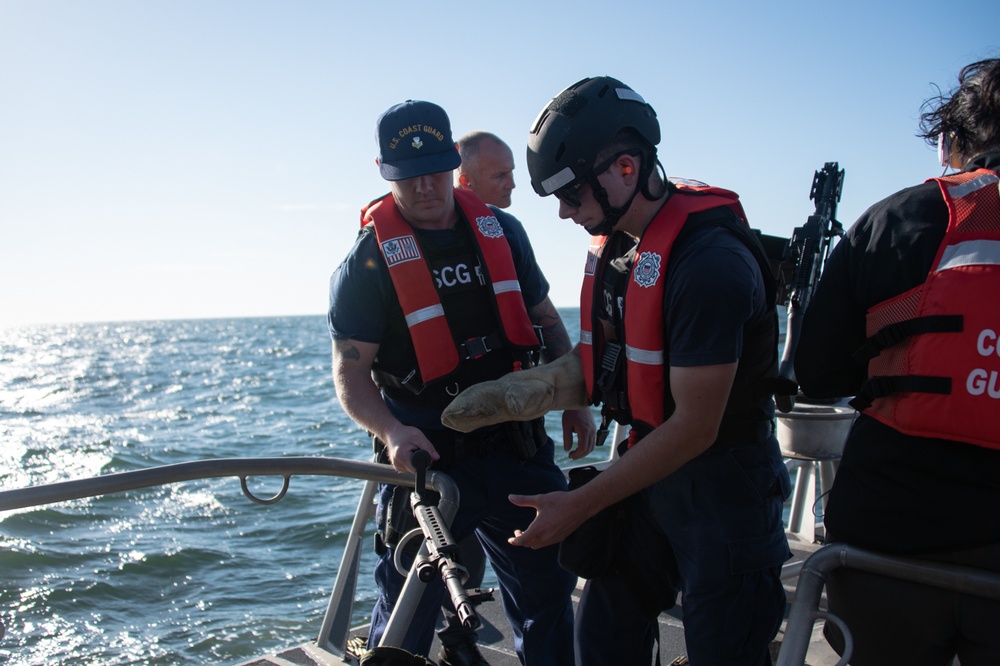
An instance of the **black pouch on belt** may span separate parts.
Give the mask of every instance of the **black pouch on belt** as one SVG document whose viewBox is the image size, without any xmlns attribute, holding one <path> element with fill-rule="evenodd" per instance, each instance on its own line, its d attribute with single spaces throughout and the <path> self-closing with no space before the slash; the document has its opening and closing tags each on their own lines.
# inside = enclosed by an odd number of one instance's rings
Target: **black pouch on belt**
<svg viewBox="0 0 1000 666">
<path fill-rule="evenodd" d="M 558 562 L 563 568 L 580 577 L 590 579 L 608 575 L 615 571 L 619 558 L 623 538 L 627 525 L 629 503 L 631 498 L 627 498 L 604 509 L 584 522 L 559 545 Z M 600 475 L 600 470 L 592 466 L 570 469 L 569 476 L 569 489 L 574 490 Z"/>
<path fill-rule="evenodd" d="M 544 425 L 544 417 L 530 421 L 520 422 L 512 421 L 504 424 L 505 432 L 519 461 L 525 462 L 534 458 L 540 448 L 545 444 L 548 437 Z"/>
<path fill-rule="evenodd" d="M 410 488 L 403 486 L 394 486 L 392 496 L 386 511 L 386 520 L 384 542 L 388 547 L 395 547 L 404 534 L 418 526 L 409 502 L 411 492 Z"/>
</svg>

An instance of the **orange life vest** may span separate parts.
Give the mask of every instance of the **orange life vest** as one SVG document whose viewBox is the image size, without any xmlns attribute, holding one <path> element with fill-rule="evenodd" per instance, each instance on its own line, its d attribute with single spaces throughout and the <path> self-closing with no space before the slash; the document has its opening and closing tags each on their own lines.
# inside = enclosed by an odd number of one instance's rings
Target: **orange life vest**
<svg viewBox="0 0 1000 666">
<path fill-rule="evenodd" d="M 745 224 L 746 217 L 736 193 L 692 181 L 673 181 L 677 188 L 647 227 L 639 242 L 625 294 L 623 329 L 625 347 L 626 397 L 633 425 L 642 424 L 651 430 L 665 421 L 665 399 L 668 393 L 665 352 L 664 301 L 667 264 L 673 245 L 690 215 L 722 206 L 729 206 Z M 595 368 L 600 367 L 604 346 L 600 324 L 593 306 L 596 290 L 600 288 L 600 277 L 609 258 L 601 255 L 608 236 L 594 237 L 588 254 L 581 296 L 581 316 L 580 351 L 588 394 L 595 404 L 602 400 L 596 389 Z"/>
<path fill-rule="evenodd" d="M 1000 178 L 996 172 L 983 169 L 934 179 L 939 185 L 949 211 L 948 227 L 924 284 L 870 308 L 866 318 L 867 343 L 855 357 L 868 363 L 868 380 L 852 405 L 877 420 L 908 435 L 956 440 L 1000 450 L 1000 225 Z"/>
<path fill-rule="evenodd" d="M 389 194 L 362 209 L 361 225 L 373 224 L 377 239 L 403 312 L 416 355 L 421 378 L 424 384 L 449 375 L 457 369 L 461 361 L 458 344 L 450 328 L 432 275 L 412 227 L 400 214 L 393 197 Z M 472 229 L 477 252 L 482 262 L 485 278 L 489 284 L 505 341 L 514 349 L 538 349 L 539 341 L 525 307 L 511 252 L 501 226 L 495 215 L 473 192 L 456 189 L 454 193 L 456 202 Z"/>
</svg>

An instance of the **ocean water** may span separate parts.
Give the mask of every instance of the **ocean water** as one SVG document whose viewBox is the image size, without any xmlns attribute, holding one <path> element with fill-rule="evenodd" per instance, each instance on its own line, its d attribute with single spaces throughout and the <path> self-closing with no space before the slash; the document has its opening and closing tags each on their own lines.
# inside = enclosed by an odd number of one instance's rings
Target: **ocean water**
<svg viewBox="0 0 1000 666">
<path fill-rule="evenodd" d="M 258 654 L 316 638 L 363 483 L 346 478 L 295 476 L 285 499 L 266 507 L 245 499 L 235 478 L 194 481 L 0 513 L 0 617 L 6 632 L 0 640 L 0 662 L 14 666 L 66 664 L 233 664 Z M 330 344 L 323 316 L 303 317 L 56 325 L 0 329 L 0 490 L 209 458 L 293 456 L 327 456 L 370 461 L 370 441 L 337 404 L 330 372 Z M 375 598 L 370 552 L 362 564 L 355 614 L 359 623 L 365 619 Z M 250 479 L 254 494 L 271 497 L 280 487 L 280 478 Z M 573 338 L 577 337 L 576 309 L 562 311 Z M 558 416 L 549 416 L 549 432 L 561 443 Z M 608 457 L 607 449 L 591 455 L 592 461 Z"/>
<path fill-rule="evenodd" d="M 260 654 L 316 638 L 363 483 L 341 478 L 294 476 L 286 497 L 272 506 L 255 505 L 243 496 L 237 478 L 194 481 L 0 513 L 0 665 L 234 664 Z M 330 344 L 323 316 L 55 325 L 0 329 L 0 490 L 211 458 L 317 456 L 370 460 L 370 441 L 337 404 L 330 372 Z M 375 559 L 369 548 L 361 565 L 354 621 L 365 621 L 376 596 L 371 572 Z M 269 497 L 281 488 L 277 478 L 250 479 L 255 495 Z M 570 462 L 562 451 L 558 414 L 547 422 L 561 465 Z M 577 309 L 561 310 L 572 340 L 578 337 Z M 607 459 L 605 446 L 586 460 Z"/>
</svg>

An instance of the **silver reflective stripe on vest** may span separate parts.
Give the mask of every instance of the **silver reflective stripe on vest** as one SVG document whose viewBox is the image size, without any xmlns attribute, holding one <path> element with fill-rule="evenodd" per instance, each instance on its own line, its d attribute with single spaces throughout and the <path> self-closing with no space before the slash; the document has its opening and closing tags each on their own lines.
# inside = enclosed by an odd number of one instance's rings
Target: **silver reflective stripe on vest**
<svg viewBox="0 0 1000 666">
<path fill-rule="evenodd" d="M 406 315 L 405 319 L 408 327 L 412 327 L 418 324 L 435 318 L 444 316 L 444 310 L 442 305 L 439 304 L 427 307 Z"/>
<path fill-rule="evenodd" d="M 962 266 L 979 265 L 995 265 L 1000 264 L 1000 241 L 977 240 L 973 241 L 967 241 L 948 246 L 942 254 L 942 258 L 937 270 L 941 271 Z"/>
<path fill-rule="evenodd" d="M 626 345 L 626 358 L 630 361 L 641 364 L 648 365 L 662 365 L 664 361 L 664 353 L 662 349 L 658 350 L 645 350 Z"/>
<path fill-rule="evenodd" d="M 587 345 L 592 345 L 593 336 L 591 331 L 581 330 L 580 333 L 580 343 Z"/>
<path fill-rule="evenodd" d="M 493 283 L 493 289 L 496 295 L 508 292 L 520 292 L 520 286 L 518 280 L 510 280 Z"/>
<path fill-rule="evenodd" d="M 975 191 L 1000 181 L 997 175 L 991 174 L 984 174 L 969 181 L 961 184 L 952 186 L 948 188 L 949 194 L 954 198 L 961 198 Z"/>
</svg>

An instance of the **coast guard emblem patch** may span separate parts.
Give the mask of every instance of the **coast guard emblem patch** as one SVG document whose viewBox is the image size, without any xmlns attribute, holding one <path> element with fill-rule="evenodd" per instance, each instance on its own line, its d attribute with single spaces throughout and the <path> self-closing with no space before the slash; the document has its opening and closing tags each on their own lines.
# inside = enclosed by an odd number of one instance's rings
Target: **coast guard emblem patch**
<svg viewBox="0 0 1000 666">
<path fill-rule="evenodd" d="M 417 136 L 412 140 L 412 145 L 414 148 L 419 150 L 423 145 L 423 143 L 419 136 Z"/>
<path fill-rule="evenodd" d="M 503 230 L 495 216 L 484 216 L 476 218 L 477 227 L 482 235 L 489 238 L 498 238 L 503 237 Z"/>
<path fill-rule="evenodd" d="M 388 267 L 408 261 L 420 258 L 420 253 L 419 248 L 413 236 L 405 236 L 383 241 L 380 245 Z"/>
<path fill-rule="evenodd" d="M 646 288 L 651 287 L 656 283 L 660 276 L 661 255 L 654 252 L 644 252 L 639 255 L 634 267 L 633 272 L 635 282 L 640 286 Z"/>
</svg>

